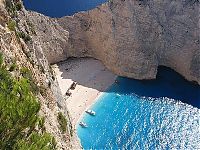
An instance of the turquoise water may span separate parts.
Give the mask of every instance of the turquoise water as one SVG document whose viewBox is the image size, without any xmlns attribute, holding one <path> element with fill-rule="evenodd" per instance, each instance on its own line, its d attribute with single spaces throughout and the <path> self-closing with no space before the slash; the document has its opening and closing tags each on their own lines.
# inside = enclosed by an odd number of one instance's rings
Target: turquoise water
<svg viewBox="0 0 200 150">
<path fill-rule="evenodd" d="M 165 67 L 160 67 L 156 80 L 145 81 L 141 81 L 119 77 L 119 84 L 115 84 L 103 95 L 99 99 L 91 108 L 96 112 L 97 116 L 92 116 L 85 114 L 81 120 L 88 124 L 88 128 L 82 128 L 77 124 L 77 132 L 84 149 L 135 149 L 142 150 L 185 149 L 190 150 L 200 149 L 200 87 L 184 80 L 182 77 L 173 71 Z M 108 0 L 59 0 L 59 2 L 55 0 L 23 0 L 26 9 L 36 11 L 48 16 L 55 17 L 61 17 L 67 15 L 72 15 L 77 12 L 92 9 Z"/>
<path fill-rule="evenodd" d="M 23 0 L 24 5 L 26 8 L 26 9 L 35 11 L 51 17 L 62 17 L 68 15 L 72 15 L 80 11 L 83 11 L 92 9 L 101 4 L 106 2 L 108 0 L 58 0 Z"/>
<path fill-rule="evenodd" d="M 82 145 L 84 149 L 137 149 L 141 150 L 182 149 L 200 149 L 200 87 L 184 80 L 182 77 L 173 71 L 165 67 L 161 67 L 159 70 L 158 76 L 156 80 L 146 81 L 141 81 L 119 77 L 119 84 L 115 84 L 104 94 L 97 101 L 91 108 L 96 112 L 96 116 L 91 116 L 87 114 L 83 116 L 82 121 L 86 122 L 89 128 L 83 128 L 77 125 L 77 133 Z"/>
</svg>

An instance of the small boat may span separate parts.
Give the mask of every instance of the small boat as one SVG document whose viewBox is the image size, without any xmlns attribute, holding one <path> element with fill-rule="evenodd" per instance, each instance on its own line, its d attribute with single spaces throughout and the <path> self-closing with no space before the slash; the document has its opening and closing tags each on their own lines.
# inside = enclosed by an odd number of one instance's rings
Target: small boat
<svg viewBox="0 0 200 150">
<path fill-rule="evenodd" d="M 85 128 L 87 128 L 88 127 L 86 123 L 82 122 L 80 122 L 79 125 Z"/>
<path fill-rule="evenodd" d="M 85 112 L 91 115 L 95 116 L 97 114 L 92 110 L 86 110 Z"/>
<path fill-rule="evenodd" d="M 74 90 L 76 88 L 77 82 L 73 82 L 70 87 L 70 89 Z"/>
<path fill-rule="evenodd" d="M 67 96 L 71 96 L 72 93 L 68 90 L 67 90 L 66 94 Z"/>
<path fill-rule="evenodd" d="M 116 82 L 114 83 L 119 84 L 119 81 L 117 80 L 114 81 Z"/>
<path fill-rule="evenodd" d="M 120 97 L 121 95 L 117 93 L 116 95 Z"/>
</svg>

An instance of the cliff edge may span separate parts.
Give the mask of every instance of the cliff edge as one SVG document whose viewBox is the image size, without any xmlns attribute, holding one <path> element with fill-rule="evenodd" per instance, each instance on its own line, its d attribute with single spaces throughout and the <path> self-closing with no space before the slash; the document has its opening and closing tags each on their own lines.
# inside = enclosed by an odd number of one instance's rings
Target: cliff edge
<svg viewBox="0 0 200 150">
<path fill-rule="evenodd" d="M 0 57 L 1 65 L 4 64 L 0 68 L 1 77 L 0 81 L 3 83 L 0 87 L 1 103 L 5 102 L 9 104 L 3 109 L 2 114 L 6 113 L 9 115 L 4 115 L 4 121 L 1 125 L 2 137 L 3 137 L 0 143 L 0 147 L 3 149 L 8 146 L 12 147 L 16 146 L 18 138 L 25 141 L 30 139 L 33 134 L 37 136 L 36 141 L 41 137 L 41 142 L 28 142 L 32 147 L 41 149 L 42 146 L 48 149 L 63 149 L 72 149 L 72 137 L 74 132 L 72 128 L 70 117 L 66 106 L 66 102 L 63 97 L 59 88 L 58 89 L 58 84 L 53 71 L 40 46 L 32 37 L 35 36 L 34 25 L 28 18 L 20 21 L 19 16 L 24 16 L 25 13 L 20 1 L 0 0 Z M 9 78 L 13 83 L 9 82 L 9 87 L 12 91 L 16 85 L 14 85 L 23 79 L 26 81 L 22 85 L 28 88 L 21 88 L 30 95 L 23 96 L 20 92 L 13 96 L 17 99 L 14 99 L 10 96 L 11 92 L 7 94 L 13 102 L 8 103 L 9 98 L 2 97 L 4 91 L 1 89 L 4 85 L 4 80 Z M 33 111 L 34 104 L 31 100 L 35 99 L 34 103 L 39 102 L 39 108 L 34 115 L 39 118 L 31 125 L 31 128 L 27 127 L 27 122 L 30 118 L 27 119 L 28 114 L 22 113 L 30 107 L 30 115 Z M 32 102 L 32 107 L 28 105 L 21 105 L 25 101 Z M 15 107 L 14 103 L 19 103 L 19 107 Z M 13 109 L 10 114 L 8 109 L 9 107 Z M 7 130 L 6 125 L 11 122 L 8 126 L 9 130 Z M 49 134 L 48 138 L 42 136 Z M 11 133 L 15 134 L 12 138 Z M 14 114 L 16 114 L 11 117 L 8 116 Z M 29 84 L 31 88 L 29 92 Z M 13 132 L 17 130 L 17 134 Z M 32 97 L 34 98 L 28 98 L 26 97 Z M 17 121 L 13 120 L 17 118 Z M 60 123 L 62 118 L 62 124 Z M 11 126 L 13 122 L 14 126 Z M 51 144 L 47 141 L 51 141 Z M 40 121 L 40 126 L 38 125 Z"/>
<path fill-rule="evenodd" d="M 50 18 L 34 12 L 25 11 L 25 15 L 35 24 L 37 36 L 32 37 L 41 47 L 50 63 L 55 63 L 70 57 L 92 57 L 98 59 L 104 63 L 107 68 L 118 75 L 139 79 L 152 79 L 156 77 L 158 66 L 163 65 L 173 69 L 182 75 L 188 80 L 198 82 L 200 85 L 200 5 L 199 1 L 183 0 L 178 1 L 162 0 L 113 0 L 87 12 L 81 12 L 74 15 L 60 18 Z"/>
</svg>

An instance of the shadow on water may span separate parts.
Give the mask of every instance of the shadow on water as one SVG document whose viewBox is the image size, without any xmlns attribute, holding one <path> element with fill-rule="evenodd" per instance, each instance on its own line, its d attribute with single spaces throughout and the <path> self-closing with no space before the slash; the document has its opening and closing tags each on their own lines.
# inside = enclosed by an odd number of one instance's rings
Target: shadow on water
<svg viewBox="0 0 200 150">
<path fill-rule="evenodd" d="M 151 97 L 156 98 L 163 97 L 167 97 L 171 99 L 180 100 L 184 103 L 186 103 L 198 108 L 200 108 L 200 86 L 186 80 L 179 74 L 173 70 L 167 67 L 161 66 L 158 69 L 157 78 L 154 80 L 137 80 L 123 77 L 119 77 L 117 78 L 118 82 L 113 84 L 110 89 L 106 91 L 108 93 L 115 92 L 113 93 L 124 94 L 136 94 L 139 96 Z M 72 73 L 68 74 L 68 71 L 65 71 L 66 67 L 61 65 L 59 68 L 62 73 L 61 77 L 64 79 L 70 79 L 77 82 L 78 84 L 104 92 L 101 88 L 101 84 L 103 84 L 103 80 L 97 80 L 100 81 L 95 84 L 92 83 L 88 77 L 95 76 L 94 73 L 95 67 L 100 68 L 104 68 L 100 62 L 96 63 L 101 66 L 96 66 L 96 65 L 88 67 L 85 63 L 81 63 L 86 59 L 82 59 L 76 60 L 74 62 L 80 61 L 81 67 L 86 69 L 79 71 L 77 71 L 75 64 L 73 64 L 73 60 L 74 59 L 66 61 L 72 65 L 68 67 L 72 68 Z M 110 74 L 108 70 L 104 73 L 99 75 L 107 76 L 111 75 Z M 101 72 L 96 72 L 97 75 Z"/>
<path fill-rule="evenodd" d="M 174 71 L 166 67 L 159 67 L 157 76 L 157 80 L 143 80 L 143 81 L 131 79 L 120 77 L 118 77 L 120 84 L 113 84 L 114 87 L 106 92 L 116 92 L 122 94 L 127 94 L 134 93 L 140 96 L 152 97 L 156 98 L 161 97 L 166 97 L 178 100 L 196 107 L 200 108 L 200 86 L 187 81 L 184 78 Z M 63 0 L 59 1 L 51 0 L 23 0 L 25 7 L 28 9 L 36 11 L 52 17 L 61 17 L 67 15 L 71 15 L 77 12 L 84 10 L 88 10 L 94 8 L 98 5 L 103 3 L 108 0 Z M 62 75 L 64 79 L 71 79 L 74 81 L 76 81 L 84 86 L 93 88 L 102 91 L 100 87 L 98 82 L 96 85 L 92 85 L 89 83 L 83 83 L 81 79 L 73 76 L 69 76 L 64 73 Z M 80 77 L 84 79 L 84 74 Z"/>
<path fill-rule="evenodd" d="M 200 108 L 200 86 L 186 80 L 179 74 L 173 70 L 167 67 L 161 66 L 158 69 L 157 79 L 153 80 L 136 80 L 122 77 L 118 77 L 119 84 L 113 84 L 114 88 L 110 88 L 110 92 L 116 92 L 122 94 L 127 94 L 134 93 L 140 96 L 150 97 L 157 98 L 162 97 L 166 97 L 171 98 L 176 100 L 180 100 L 184 103 L 186 103 L 198 108 Z"/>
</svg>

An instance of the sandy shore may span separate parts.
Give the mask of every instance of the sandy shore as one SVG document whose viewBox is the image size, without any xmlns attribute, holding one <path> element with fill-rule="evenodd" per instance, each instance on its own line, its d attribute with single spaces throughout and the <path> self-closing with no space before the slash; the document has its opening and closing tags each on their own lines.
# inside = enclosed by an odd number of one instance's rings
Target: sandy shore
<svg viewBox="0 0 200 150">
<path fill-rule="evenodd" d="M 57 77 L 59 85 L 61 89 L 62 94 L 66 97 L 66 92 L 74 81 L 78 83 L 75 89 L 69 91 L 73 94 L 72 95 L 66 99 L 68 109 L 72 118 L 72 124 L 75 128 L 75 126 L 80 117 L 84 112 L 87 108 L 88 108 L 94 103 L 96 98 L 103 92 L 113 84 L 116 78 L 116 75 L 115 75 L 106 69 L 104 65 L 99 61 L 91 58 L 83 58 L 81 59 L 73 59 L 60 63 L 53 67 Z"/>
</svg>

